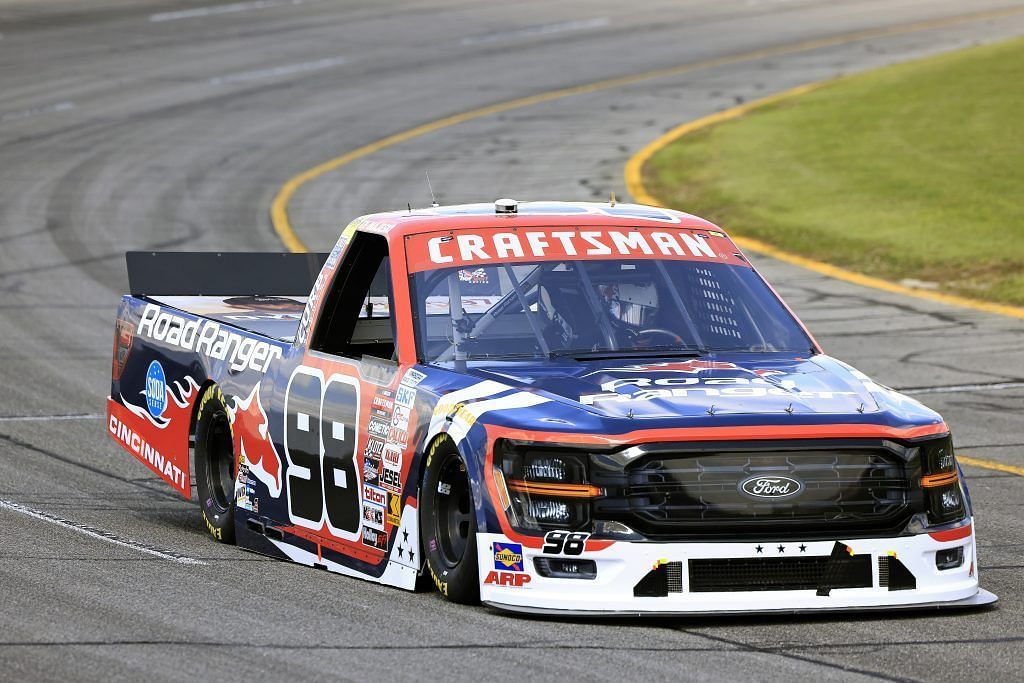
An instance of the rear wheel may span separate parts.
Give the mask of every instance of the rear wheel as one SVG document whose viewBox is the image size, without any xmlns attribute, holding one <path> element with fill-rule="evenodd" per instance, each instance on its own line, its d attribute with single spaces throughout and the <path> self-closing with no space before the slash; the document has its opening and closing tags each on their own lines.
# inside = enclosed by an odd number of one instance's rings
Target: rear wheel
<svg viewBox="0 0 1024 683">
<path fill-rule="evenodd" d="M 231 427 L 225 400 L 219 388 L 214 384 L 208 388 L 199 399 L 195 438 L 195 475 L 203 520 L 207 530 L 218 541 L 231 544 L 235 542 L 234 511 L 234 485 L 236 466 Z"/>
<path fill-rule="evenodd" d="M 425 550 L 427 567 L 438 590 L 448 599 L 456 603 L 471 604 L 479 602 L 479 578 L 477 566 L 476 521 L 471 489 L 465 463 L 453 444 L 446 439 L 440 439 L 433 444 L 429 452 L 420 495 L 420 528 Z"/>
</svg>

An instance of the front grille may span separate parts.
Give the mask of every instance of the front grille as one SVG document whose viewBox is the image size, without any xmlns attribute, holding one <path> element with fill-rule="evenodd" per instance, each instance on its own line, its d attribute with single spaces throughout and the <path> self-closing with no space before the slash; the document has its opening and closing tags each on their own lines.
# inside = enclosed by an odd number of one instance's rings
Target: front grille
<svg viewBox="0 0 1024 683">
<path fill-rule="evenodd" d="M 787 558 L 738 558 L 694 559 L 688 560 L 690 592 L 774 591 L 779 590 L 814 590 L 821 585 L 831 558 L 827 556 L 808 556 Z M 843 571 L 833 573 L 828 579 L 829 587 L 834 589 L 872 587 L 872 566 L 870 554 L 850 556 L 844 563 Z"/>
<path fill-rule="evenodd" d="M 851 447 L 847 445 L 780 448 L 762 444 L 746 450 L 703 450 L 691 452 L 660 447 L 628 464 L 623 470 L 600 483 L 601 472 L 595 472 L 595 483 L 604 485 L 608 495 L 595 502 L 595 518 L 618 520 L 651 538 L 684 537 L 734 537 L 783 538 L 864 534 L 871 535 L 899 533 L 913 512 L 912 490 L 906 464 L 896 453 L 881 447 Z M 743 484 L 763 477 L 770 480 L 781 477 L 800 492 L 779 497 L 758 497 L 743 489 Z"/>
</svg>

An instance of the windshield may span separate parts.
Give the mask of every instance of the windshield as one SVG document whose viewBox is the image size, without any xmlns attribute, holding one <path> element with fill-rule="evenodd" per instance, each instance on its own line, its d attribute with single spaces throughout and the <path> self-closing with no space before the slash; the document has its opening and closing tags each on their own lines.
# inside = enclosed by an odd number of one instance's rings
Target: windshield
<svg viewBox="0 0 1024 683">
<path fill-rule="evenodd" d="M 426 362 L 535 357 L 540 358 L 638 354 L 697 355 L 719 351 L 809 353 L 813 342 L 758 274 L 748 266 L 703 261 L 648 259 L 633 260 L 561 260 L 461 266 L 416 272 L 413 277 L 413 298 L 416 309 L 416 333 L 420 357 Z"/>
</svg>

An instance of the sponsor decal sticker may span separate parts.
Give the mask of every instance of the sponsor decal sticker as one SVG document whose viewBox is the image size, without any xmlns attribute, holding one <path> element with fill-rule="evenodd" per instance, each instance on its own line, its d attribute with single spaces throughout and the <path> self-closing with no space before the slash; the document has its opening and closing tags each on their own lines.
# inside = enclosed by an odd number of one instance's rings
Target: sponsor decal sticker
<svg viewBox="0 0 1024 683">
<path fill-rule="evenodd" d="M 363 481 L 369 484 L 379 484 L 380 461 L 379 459 L 370 457 L 364 457 L 363 466 Z"/>
<path fill-rule="evenodd" d="M 410 387 L 402 385 L 399 385 L 396 392 L 394 402 L 403 407 L 410 408 L 414 405 L 416 393 L 416 390 Z"/>
<path fill-rule="evenodd" d="M 498 571 L 490 571 L 484 581 L 485 584 L 508 587 L 514 587 L 519 588 L 523 587 L 531 581 L 531 577 L 527 574 L 521 573 Z"/>
<path fill-rule="evenodd" d="M 391 430 L 390 424 L 375 418 L 371 418 L 368 424 L 367 430 L 369 434 L 383 439 L 387 439 Z"/>
<path fill-rule="evenodd" d="M 524 564 L 522 546 L 521 544 L 496 542 L 493 545 L 493 552 L 494 566 L 496 570 L 519 572 L 524 571 Z"/>
<path fill-rule="evenodd" d="M 402 487 L 401 472 L 387 467 L 381 468 L 379 481 L 380 485 L 393 493 L 401 493 Z"/>
<path fill-rule="evenodd" d="M 384 442 L 378 439 L 368 439 L 364 451 L 364 457 L 380 458 L 382 454 L 384 446 Z"/>
<path fill-rule="evenodd" d="M 387 547 L 387 536 L 383 531 L 364 525 L 362 529 L 362 544 L 383 550 Z"/>
<path fill-rule="evenodd" d="M 622 257 L 707 261 L 714 260 L 747 265 L 734 254 L 735 248 L 727 238 L 709 235 L 686 229 L 674 229 L 667 227 L 658 229 L 596 228 L 588 230 L 556 228 L 535 228 L 512 231 L 501 228 L 494 228 L 416 235 L 407 238 L 407 254 L 409 270 L 415 272 L 433 268 L 544 260 L 617 258 Z M 474 271 L 465 270 L 464 281 L 472 283 Z"/>
<path fill-rule="evenodd" d="M 149 365 L 146 376 L 145 391 L 145 395 L 147 407 L 151 415 L 157 418 L 161 417 L 167 405 L 167 386 L 165 373 L 159 361 L 154 360 Z"/>
<path fill-rule="evenodd" d="M 406 386 L 413 387 L 417 386 L 422 380 L 426 378 L 426 374 L 413 368 L 409 368 L 406 372 L 401 380 L 401 384 Z"/>
<path fill-rule="evenodd" d="M 363 500 L 366 502 L 375 504 L 383 507 L 387 502 L 387 493 L 384 489 L 364 483 L 363 490 Z"/>
<path fill-rule="evenodd" d="M 364 503 L 362 509 L 363 525 L 371 527 L 383 531 L 385 518 L 385 509 L 383 506 L 370 503 Z"/>
<path fill-rule="evenodd" d="M 387 514 L 387 520 L 388 524 L 394 527 L 400 526 L 401 522 L 401 514 L 402 508 L 400 495 L 393 494 L 389 496 L 389 500 Z"/>
<path fill-rule="evenodd" d="M 212 320 L 204 319 L 190 319 L 162 310 L 157 304 L 147 304 L 137 328 L 136 334 L 186 350 L 198 353 L 213 359 L 228 362 L 231 370 L 240 371 L 249 368 L 265 374 L 271 362 L 282 356 L 281 348 L 270 343 L 237 333 Z"/>
</svg>

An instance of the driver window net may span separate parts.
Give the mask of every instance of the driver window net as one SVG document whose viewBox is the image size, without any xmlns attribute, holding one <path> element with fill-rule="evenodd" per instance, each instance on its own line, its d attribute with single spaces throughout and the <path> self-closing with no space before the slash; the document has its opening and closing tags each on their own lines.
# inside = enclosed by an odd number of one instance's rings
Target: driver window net
<svg viewBox="0 0 1024 683">
<path fill-rule="evenodd" d="M 683 298 L 696 325 L 701 332 L 705 342 L 715 346 L 731 347 L 741 344 L 744 338 L 741 328 L 739 304 L 733 295 L 726 290 L 719 279 L 717 274 L 724 274 L 724 270 L 714 271 L 705 267 L 678 268 L 677 275 L 684 281 Z"/>
</svg>

